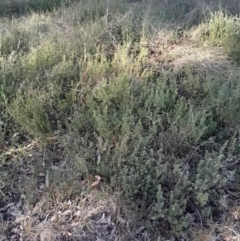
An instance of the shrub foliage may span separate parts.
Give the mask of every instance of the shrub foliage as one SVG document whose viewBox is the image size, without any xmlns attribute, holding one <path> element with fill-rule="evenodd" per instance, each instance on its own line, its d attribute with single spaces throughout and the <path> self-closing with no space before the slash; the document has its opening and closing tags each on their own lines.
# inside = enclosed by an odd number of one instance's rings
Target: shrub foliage
<svg viewBox="0 0 240 241">
<path fill-rule="evenodd" d="M 69 14 L 73 7 L 57 10 L 49 15 L 52 20 L 33 14 L 29 28 L 23 29 L 17 23 L 0 36 L 0 61 L 1 65 L 0 86 L 0 127 L 5 126 L 10 118 L 13 124 L 9 126 L 9 133 L 13 134 L 16 127 L 20 128 L 35 138 L 46 138 L 57 134 L 58 141 L 63 144 L 64 150 L 77 164 L 77 171 L 82 172 L 85 177 L 95 174 L 100 175 L 103 181 L 111 186 L 112 190 L 122 193 L 123 198 L 122 202 L 131 203 L 139 213 L 139 223 L 145 220 L 148 230 L 158 230 L 162 235 L 179 237 L 194 223 L 207 224 L 209 220 L 218 220 L 222 213 L 228 209 L 229 203 L 226 190 L 234 185 L 236 171 L 232 164 L 237 161 L 240 148 L 238 128 L 240 119 L 239 100 L 240 86 L 238 74 L 229 77 L 212 75 L 206 70 L 203 75 L 198 75 L 193 67 L 187 66 L 177 73 L 168 68 L 163 68 L 156 72 L 149 62 L 150 50 L 143 43 L 147 41 L 146 33 L 143 28 L 130 33 L 134 17 L 124 14 L 115 18 L 111 15 L 108 24 L 104 19 L 104 5 L 96 5 L 91 12 L 95 18 L 86 19 L 91 7 L 82 3 L 75 4 L 74 11 L 79 11 L 78 20 L 74 16 L 69 21 Z M 238 26 L 239 18 L 233 18 L 218 12 L 212 16 L 201 36 L 215 45 L 222 46 L 235 61 L 239 61 L 239 31 Z M 54 23 L 56 16 L 65 19 L 64 23 Z M 1 129 L 0 138 L 8 138 Z M 186 12 L 187 5 L 182 4 L 182 11 Z M 113 1 L 114 6 L 124 6 Z M 68 132 L 68 139 L 63 138 Z"/>
</svg>

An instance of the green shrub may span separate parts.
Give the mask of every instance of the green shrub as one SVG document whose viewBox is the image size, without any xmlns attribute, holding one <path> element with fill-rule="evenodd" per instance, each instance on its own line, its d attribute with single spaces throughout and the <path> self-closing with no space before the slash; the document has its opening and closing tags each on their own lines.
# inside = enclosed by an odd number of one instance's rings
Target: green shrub
<svg viewBox="0 0 240 241">
<path fill-rule="evenodd" d="M 108 29 L 105 17 L 106 2 L 100 2 L 93 6 L 93 1 L 79 3 L 63 10 L 55 11 L 46 19 L 38 24 L 40 14 L 32 16 L 34 24 L 20 33 L 12 28 L 1 40 L 0 111 L 0 122 L 3 118 L 3 130 L 0 134 L 0 140 L 4 138 L 5 129 L 11 125 L 5 121 L 10 113 L 14 125 L 35 137 L 43 137 L 53 134 L 61 145 L 60 155 L 65 152 L 70 156 L 72 168 L 68 174 L 65 170 L 51 174 L 51 182 L 67 179 L 66 183 L 78 186 L 78 178 L 100 175 L 103 181 L 111 186 L 112 190 L 120 192 L 123 198 L 122 202 L 131 203 L 133 209 L 139 213 L 140 223 L 136 219 L 136 226 L 143 222 L 153 236 L 151 240 L 157 240 L 158 232 L 163 236 L 172 236 L 180 238 L 185 230 L 200 222 L 204 225 L 210 220 L 221 219 L 221 213 L 228 209 L 228 199 L 224 190 L 233 184 L 235 169 L 228 168 L 239 158 L 239 135 L 231 132 L 239 127 L 239 112 L 240 90 L 238 74 L 231 76 L 215 76 L 206 72 L 200 73 L 191 66 L 185 66 L 181 73 L 173 74 L 170 64 L 168 70 L 164 70 L 161 63 L 156 63 L 157 74 L 151 70 L 151 58 L 149 49 L 143 46 L 146 41 L 145 27 L 133 27 L 136 8 L 131 16 L 123 14 L 125 5 L 116 1 L 111 1 L 111 9 L 119 5 L 121 14 L 109 14 Z M 216 45 L 223 46 L 230 55 L 234 57 L 233 49 L 237 49 L 236 31 L 230 27 L 236 22 L 231 18 L 216 14 L 208 25 L 208 29 L 202 36 Z M 183 0 L 175 4 L 171 10 L 177 6 L 181 7 L 181 16 L 189 12 L 191 4 Z M 76 187 L 70 186 L 68 196 L 75 192 Z M 34 1 L 35 7 L 39 7 L 40 1 Z M 144 20 L 144 16 L 139 16 L 140 22 Z M 135 30 L 133 34 L 129 34 L 129 29 Z M 152 18 L 157 18 L 157 6 L 155 14 Z M 38 30 L 29 31 L 39 25 Z M 140 8 L 142 14 L 145 8 Z M 62 185 L 62 190 L 68 186 Z"/>
<path fill-rule="evenodd" d="M 81 145 L 89 146 L 87 153 L 78 154 L 77 158 L 86 172 L 96 173 L 112 185 L 114 190 L 120 190 L 125 198 L 139 207 L 149 227 L 164 227 L 170 235 L 180 237 L 183 231 L 192 225 L 187 216 L 197 216 L 194 221 L 202 220 L 204 225 L 212 217 L 219 218 L 218 214 L 227 209 L 227 200 L 223 190 L 230 184 L 235 171 L 228 172 L 227 165 L 236 160 L 237 156 L 227 156 L 228 144 L 224 145 L 219 151 L 214 149 L 214 144 L 209 143 L 209 138 L 218 132 L 223 122 L 228 126 L 230 119 L 235 125 L 237 120 L 221 111 L 230 107 L 233 102 L 238 101 L 238 94 L 233 94 L 239 90 L 236 79 L 231 80 L 234 87 L 229 88 L 224 80 L 212 79 L 210 83 L 206 83 L 210 79 L 194 75 L 192 70 L 185 73 L 185 77 L 180 86 L 179 77 L 165 71 L 158 79 L 150 72 L 139 79 L 135 74 L 141 68 L 137 58 L 133 59 L 122 51 L 116 52 L 111 65 L 103 62 L 99 62 L 99 68 L 95 67 L 90 71 L 92 80 L 96 74 L 103 77 L 87 95 L 86 104 L 87 111 L 78 114 L 79 120 L 78 124 L 81 131 L 88 127 L 92 134 L 84 132 L 87 139 L 80 141 Z M 96 155 L 96 150 L 93 146 L 97 146 L 100 157 Z M 229 98 L 220 93 L 227 91 Z M 237 106 L 230 111 L 236 114 Z M 132 64 L 131 68 L 128 68 L 130 59 Z M 121 69 L 129 70 L 123 74 Z M 105 65 L 107 71 L 100 67 Z M 159 230 L 164 233 L 164 228 Z M 88 124 L 85 118 L 89 118 Z M 235 144 L 235 150 L 239 144 Z"/>
<path fill-rule="evenodd" d="M 62 60 L 63 56 L 63 51 L 62 53 L 61 45 L 56 42 L 52 42 L 51 40 L 44 43 L 43 43 L 37 48 L 27 55 L 26 63 L 27 61 L 27 63 L 25 67 L 29 70 L 27 71 L 33 72 L 42 71 L 51 68 L 55 65 Z"/>
<path fill-rule="evenodd" d="M 3 56 L 7 56 L 13 53 L 17 53 L 21 51 L 26 52 L 29 50 L 28 35 L 26 32 L 27 31 L 19 31 L 15 29 L 10 32 L 5 32 L 6 30 L 2 32 L 2 34 L 0 42 L 0 55 Z"/>
<path fill-rule="evenodd" d="M 207 40 L 214 45 L 220 46 L 224 48 L 227 54 L 232 57 L 234 61 L 239 61 L 240 49 L 240 19 L 238 16 L 234 17 L 230 15 L 225 14 L 221 11 L 213 13 L 211 17 L 211 18 L 204 31 L 203 32 L 203 36 L 202 34 L 203 39 Z"/>
<path fill-rule="evenodd" d="M 223 127 L 227 126 L 233 128 L 238 128 L 239 124 L 240 112 L 239 106 L 238 104 L 240 100 L 239 95 L 240 91 L 239 74 L 236 70 L 235 74 L 229 76 L 215 77 L 207 78 L 205 83 L 204 88 L 207 94 L 204 101 L 204 105 L 209 106 L 209 109 L 214 116 L 214 119 L 218 126 L 222 126 Z"/>
<path fill-rule="evenodd" d="M 23 130 L 27 131 L 34 136 L 44 136 L 44 135 L 49 133 L 51 129 L 47 111 L 47 103 L 44 103 L 40 96 L 32 96 L 26 97 L 18 96 L 14 101 L 9 110 L 14 120 L 20 125 Z"/>
</svg>

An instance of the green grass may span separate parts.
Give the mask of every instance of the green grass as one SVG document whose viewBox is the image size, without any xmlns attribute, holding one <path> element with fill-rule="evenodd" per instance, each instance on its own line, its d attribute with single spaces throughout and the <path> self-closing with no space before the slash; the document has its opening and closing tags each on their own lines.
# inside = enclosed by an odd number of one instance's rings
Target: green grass
<svg viewBox="0 0 240 241">
<path fill-rule="evenodd" d="M 0 15 L 3 16 L 13 16 L 11 15 L 19 16 L 28 13 L 32 11 L 46 11 L 44 12 L 51 11 L 60 6 L 63 4 L 67 6 L 73 2 L 72 0 L 64 0 L 66 1 L 58 0 L 33 0 L 35 1 L 27 0 L 2 0 L 0 4 Z"/>
<path fill-rule="evenodd" d="M 9 1 L 2 2 L 0 25 L 0 172 L 0 193 L 3 203 L 17 202 L 23 198 L 25 206 L 17 207 L 23 212 L 20 221 L 25 219 L 23 235 L 27 239 L 57 240 L 63 211 L 63 204 L 70 209 L 77 206 L 84 218 L 77 219 L 76 229 L 71 231 L 74 238 L 88 238 L 94 240 L 103 234 L 96 223 L 104 221 L 107 214 L 116 225 L 116 231 L 108 219 L 111 231 L 105 239 L 114 234 L 121 240 L 131 240 L 145 234 L 145 240 L 156 240 L 160 237 L 169 238 L 181 238 L 200 241 L 220 233 L 223 237 L 227 232 L 220 227 L 230 227 L 233 223 L 230 210 L 238 210 L 236 197 L 239 192 L 239 157 L 240 151 L 239 122 L 240 118 L 239 17 L 230 14 L 234 1 L 228 5 L 222 2 L 221 10 L 213 13 L 219 6 L 212 3 L 206 4 L 182 0 L 171 5 L 163 0 L 159 5 L 156 1 L 143 2 L 111 1 L 109 6 L 106 1 L 53 2 L 18 1 L 16 5 Z M 41 206 L 51 231 L 47 235 L 36 222 L 34 212 Z M 5 222 L 3 230 L 6 238 L 11 227 Z M 90 187 L 96 180 L 94 176 L 101 176 L 101 182 L 96 184 L 97 188 Z M 30 214 L 32 222 L 25 220 L 26 209 Z M 89 214 L 85 213 L 85 205 L 89 205 Z M 92 231 L 94 222 L 99 233 Z M 47 215 L 56 217 L 50 220 Z"/>
</svg>

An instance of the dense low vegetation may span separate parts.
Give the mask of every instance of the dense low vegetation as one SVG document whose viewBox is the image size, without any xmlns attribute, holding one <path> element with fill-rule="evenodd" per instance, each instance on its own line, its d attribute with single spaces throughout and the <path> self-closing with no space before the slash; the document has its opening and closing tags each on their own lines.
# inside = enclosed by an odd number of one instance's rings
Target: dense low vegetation
<svg viewBox="0 0 240 241">
<path fill-rule="evenodd" d="M 105 240 L 175 240 L 232 240 L 237 237 L 236 224 L 239 214 L 238 199 L 240 184 L 240 170 L 239 166 L 240 146 L 239 124 L 240 120 L 240 30 L 239 5 L 237 1 L 223 1 L 219 4 L 183 0 L 177 2 L 169 1 L 83 1 L 5 0 L 0 2 L 0 67 L 0 213 L 3 217 L 3 240 L 97 240 L 101 238 Z M 66 228 L 67 219 L 63 221 L 62 216 L 67 215 L 63 210 L 67 206 L 75 218 L 77 206 L 81 217 L 73 228 Z M 109 226 L 105 231 L 100 224 Z M 15 207 L 14 211 L 9 211 L 9 207 Z"/>
</svg>

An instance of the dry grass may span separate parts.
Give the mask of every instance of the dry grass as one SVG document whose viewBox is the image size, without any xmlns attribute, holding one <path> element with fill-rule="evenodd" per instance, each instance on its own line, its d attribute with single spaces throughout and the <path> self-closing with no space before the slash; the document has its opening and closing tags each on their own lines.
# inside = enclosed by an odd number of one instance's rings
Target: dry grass
<svg viewBox="0 0 240 241">
<path fill-rule="evenodd" d="M 230 77 L 238 76 L 239 74 L 240 68 L 234 64 L 232 60 L 225 54 L 223 48 L 219 47 L 212 47 L 198 40 L 198 34 L 195 33 L 195 30 L 192 30 L 185 36 L 177 40 L 174 32 L 170 32 L 166 33 L 160 32 L 159 35 L 147 43 L 144 43 L 143 46 L 149 48 L 149 57 L 147 62 L 148 68 L 153 68 L 157 71 L 161 71 L 163 67 L 176 74 L 180 72 L 187 67 L 193 69 L 195 73 L 201 74 L 206 73 L 211 76 Z"/>
<path fill-rule="evenodd" d="M 9 235 L 5 238 L 12 240 L 36 241 L 71 240 L 81 240 L 86 241 L 105 240 L 109 241 L 120 240 L 127 240 L 127 237 L 133 237 L 129 240 L 142 240 L 141 237 L 145 237 L 146 241 L 148 236 L 144 227 L 140 227 L 135 234 L 130 230 L 129 220 L 125 218 L 131 213 L 124 213 L 119 205 L 118 199 L 118 195 L 110 196 L 103 190 L 97 189 L 92 189 L 84 198 L 77 196 L 71 200 L 71 199 L 63 201 L 54 200 L 54 201 L 45 194 L 42 197 L 34 206 L 29 205 L 23 196 L 21 200 L 18 204 L 9 204 L 4 210 L 9 217 L 11 216 L 14 221 L 4 223 L 5 225 L 1 228 L 4 233 Z"/>
<path fill-rule="evenodd" d="M 63 168 L 67 175 L 73 175 L 72 171 L 69 169 L 71 164 L 65 161 L 57 166 L 52 164 L 45 169 L 38 168 L 47 164 L 43 159 L 46 150 L 39 140 L 27 142 L 19 148 L 7 149 L 2 154 L 1 158 L 5 160 L 10 157 L 13 159 L 19 157 L 16 161 L 23 160 L 17 164 L 21 172 L 16 176 L 15 172 L 8 173 L 7 178 L 1 186 L 0 195 L 5 201 L 1 202 L 0 210 L 1 232 L 0 240 L 39 241 L 46 241 L 81 240 L 86 241 L 105 240 L 109 241 L 120 240 L 132 240 L 139 241 L 143 237 L 148 241 L 148 236 L 145 227 L 135 228 L 134 221 L 134 212 L 127 206 L 124 207 L 119 193 L 112 194 L 98 176 L 75 182 L 75 186 L 68 186 L 63 179 L 58 179 L 62 184 L 49 181 L 49 174 L 48 170 L 52 169 L 59 172 Z M 49 145 L 57 145 L 56 139 L 52 138 L 48 140 Z M 37 163 L 29 160 L 32 156 L 38 157 Z M 13 196 L 9 196 L 11 193 L 19 195 L 13 202 Z M 13 178 L 12 187 L 9 189 L 7 182 L 11 182 L 11 178 Z M 16 189 L 14 183 L 20 183 Z M 2 161 L 2 167 L 7 166 Z M 74 187 L 74 196 L 71 191 Z M 27 180 L 22 176 L 28 176 Z M 31 170 L 36 170 L 35 174 Z M 3 192 L 7 193 L 7 197 Z"/>
</svg>

